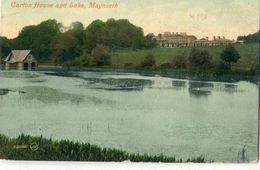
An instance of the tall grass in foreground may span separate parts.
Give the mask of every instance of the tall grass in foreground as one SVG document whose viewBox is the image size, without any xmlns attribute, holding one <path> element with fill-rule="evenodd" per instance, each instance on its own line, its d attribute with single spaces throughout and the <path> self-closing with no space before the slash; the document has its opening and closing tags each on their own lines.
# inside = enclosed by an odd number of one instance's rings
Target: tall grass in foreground
<svg viewBox="0 0 260 170">
<path fill-rule="evenodd" d="M 55 140 L 43 138 L 42 136 L 38 137 L 34 137 L 27 135 L 22 134 L 16 138 L 9 138 L 4 135 L 0 135 L 0 159 L 23 160 L 48 160 L 71 161 L 110 161 L 119 162 L 127 160 L 134 162 L 194 162 L 201 163 L 205 162 L 204 156 L 200 156 L 195 158 L 191 158 L 186 160 L 178 159 L 174 157 L 167 157 L 162 154 L 153 156 L 146 154 L 132 154 L 122 150 L 106 148 L 102 148 L 96 145 L 86 143 L 72 142 L 68 140 Z"/>
</svg>

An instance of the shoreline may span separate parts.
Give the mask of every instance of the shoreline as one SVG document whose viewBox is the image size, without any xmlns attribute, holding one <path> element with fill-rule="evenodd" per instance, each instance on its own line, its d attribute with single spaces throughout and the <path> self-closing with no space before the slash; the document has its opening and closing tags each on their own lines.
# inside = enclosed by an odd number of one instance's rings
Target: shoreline
<svg viewBox="0 0 260 170">
<path fill-rule="evenodd" d="M 169 70 L 162 70 L 148 69 L 128 68 L 122 68 L 102 67 L 82 67 L 74 66 L 68 67 L 60 66 L 40 65 L 39 66 L 37 70 L 40 71 L 53 71 L 64 72 L 64 73 L 73 71 L 75 72 L 80 71 L 101 72 L 105 72 L 126 73 L 134 73 L 139 74 L 143 76 L 157 76 L 173 78 L 180 79 L 194 80 L 203 81 L 213 81 L 228 82 L 249 81 L 254 83 L 258 83 L 259 79 L 259 76 L 255 75 L 248 75 L 228 74 L 223 76 L 213 77 L 212 76 L 212 75 L 206 73 L 203 77 L 194 76 L 190 76 L 188 71 L 186 70 L 173 70 L 175 69 Z"/>
<path fill-rule="evenodd" d="M 234 83 L 240 81 L 248 81 L 257 84 L 260 79 L 259 75 L 239 74 L 228 74 L 220 76 L 212 76 L 212 74 L 210 74 L 206 73 L 201 76 L 195 75 L 191 76 L 187 70 L 175 69 L 160 69 L 162 70 L 154 69 L 130 68 L 124 68 L 102 67 L 91 67 L 69 66 L 45 65 L 39 65 L 35 71 L 51 71 L 61 73 L 61 72 L 65 74 L 71 72 L 87 71 L 92 72 L 102 72 L 123 73 L 134 73 L 139 74 L 143 76 L 158 76 L 172 78 L 180 79 L 184 79 L 198 81 L 206 81 L 221 82 L 225 82 Z M 3 67 L 0 67 L 0 71 L 3 70 L 20 70 L 16 68 L 5 69 L 4 65 Z M 22 70 L 24 69 L 19 69 Z"/>
<path fill-rule="evenodd" d="M 0 134 L 0 159 L 15 160 L 36 160 L 59 161 L 90 161 L 101 162 L 99 161 L 108 162 L 153 162 L 176 163 L 188 162 L 199 163 L 203 163 L 207 162 L 204 156 L 202 155 L 184 160 L 181 158 L 177 158 L 174 156 L 170 157 L 162 154 L 154 155 L 135 153 L 130 153 L 124 150 L 112 148 L 104 148 L 97 145 L 84 142 L 85 143 L 74 142 L 70 140 L 53 140 L 50 138 L 46 138 L 42 136 L 36 136 L 26 135 L 22 134 L 15 138 L 11 138 L 6 136 L 7 135 Z"/>
</svg>

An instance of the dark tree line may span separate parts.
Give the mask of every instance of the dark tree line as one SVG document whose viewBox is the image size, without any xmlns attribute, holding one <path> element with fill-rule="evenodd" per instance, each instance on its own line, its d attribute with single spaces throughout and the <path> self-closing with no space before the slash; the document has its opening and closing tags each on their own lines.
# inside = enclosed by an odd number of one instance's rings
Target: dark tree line
<svg viewBox="0 0 260 170">
<path fill-rule="evenodd" d="M 259 43 L 260 41 L 260 29 L 259 31 L 253 34 L 250 34 L 246 36 L 238 36 L 237 40 L 240 40 L 245 42 L 246 43 Z"/>
<path fill-rule="evenodd" d="M 133 49 L 132 50 L 138 49 L 151 48 L 156 46 L 156 43 L 151 36 L 144 36 L 142 28 L 134 25 L 125 19 L 121 19 L 117 20 L 113 19 L 109 19 L 105 22 L 97 19 L 85 28 L 81 22 L 74 22 L 67 28 L 57 21 L 55 20 L 50 20 L 44 21 L 37 25 L 32 25 L 24 27 L 19 33 L 17 37 L 13 39 L 9 39 L 5 37 L 0 37 L 0 57 L 2 58 L 7 56 L 12 49 L 20 50 L 25 49 L 31 49 L 37 58 L 42 61 L 46 60 L 56 62 L 54 63 L 61 64 L 73 61 L 83 55 L 92 53 L 93 49 L 100 45 L 104 46 L 109 49 L 109 53 L 121 48 Z"/>
</svg>

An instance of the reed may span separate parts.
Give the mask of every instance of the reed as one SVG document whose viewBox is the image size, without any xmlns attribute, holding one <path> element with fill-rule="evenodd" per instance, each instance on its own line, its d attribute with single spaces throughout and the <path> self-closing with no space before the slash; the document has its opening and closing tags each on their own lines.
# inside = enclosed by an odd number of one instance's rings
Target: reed
<svg viewBox="0 0 260 170">
<path fill-rule="evenodd" d="M 195 158 L 191 158 L 184 161 L 181 159 L 177 159 L 174 157 L 169 157 L 162 154 L 158 155 L 152 155 L 136 153 L 136 154 L 126 152 L 122 150 L 109 148 L 103 148 L 93 144 L 85 143 L 74 142 L 67 140 L 55 140 L 43 138 L 42 136 L 38 137 L 34 137 L 29 135 L 22 134 L 16 138 L 10 138 L 4 135 L 0 135 L 0 159 L 23 160 L 37 160 L 60 161 L 92 161 L 121 162 L 127 160 L 133 162 L 192 162 L 201 163 L 205 162 L 204 156 L 200 156 Z"/>
</svg>

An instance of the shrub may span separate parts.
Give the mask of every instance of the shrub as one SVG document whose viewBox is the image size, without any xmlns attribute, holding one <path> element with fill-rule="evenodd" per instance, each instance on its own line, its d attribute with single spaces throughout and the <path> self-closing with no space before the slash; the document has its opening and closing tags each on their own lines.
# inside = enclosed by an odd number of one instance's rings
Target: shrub
<svg viewBox="0 0 260 170">
<path fill-rule="evenodd" d="M 79 59 L 80 66 L 88 66 L 90 64 L 91 56 L 89 54 L 85 53 L 86 54 L 81 55 Z"/>
<path fill-rule="evenodd" d="M 150 68 L 156 66 L 156 62 L 155 57 L 151 54 L 147 54 L 144 59 L 141 63 L 141 66 L 145 68 Z"/>
<path fill-rule="evenodd" d="M 174 57 L 171 64 L 173 68 L 178 69 L 185 69 L 186 67 L 186 62 L 187 64 L 186 57 L 178 55 L 179 56 Z"/>
<path fill-rule="evenodd" d="M 133 66 L 133 63 L 129 62 L 124 64 L 125 67 L 129 67 Z"/>
<path fill-rule="evenodd" d="M 239 53 L 238 52 L 234 47 L 235 46 L 229 45 L 223 50 L 223 52 L 221 54 L 221 59 L 226 62 L 230 64 L 232 62 L 236 63 L 238 61 L 240 57 Z"/>
<path fill-rule="evenodd" d="M 212 59 L 208 52 L 206 51 L 196 50 L 198 49 L 193 48 L 191 51 L 190 56 L 188 58 L 188 67 L 190 71 L 195 73 L 199 71 L 200 72 L 207 72 L 211 69 L 212 63 Z"/>
<path fill-rule="evenodd" d="M 111 56 L 110 56 L 108 48 L 105 47 L 105 46 L 98 44 L 97 44 L 95 48 L 92 50 L 90 60 L 90 65 L 97 66 L 111 65 L 110 64 Z"/>
<path fill-rule="evenodd" d="M 224 62 L 219 62 L 215 67 L 214 74 L 217 76 L 221 76 L 229 74 L 231 74 L 231 69 L 230 65 Z"/>
</svg>

